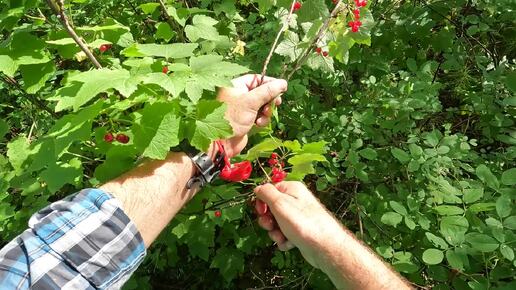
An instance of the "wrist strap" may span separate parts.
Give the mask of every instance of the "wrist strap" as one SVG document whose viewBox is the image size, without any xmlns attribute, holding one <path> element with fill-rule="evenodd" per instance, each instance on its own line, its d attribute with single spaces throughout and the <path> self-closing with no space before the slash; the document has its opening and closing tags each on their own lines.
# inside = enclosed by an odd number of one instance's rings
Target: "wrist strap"
<svg viewBox="0 0 516 290">
<path fill-rule="evenodd" d="M 205 153 L 200 151 L 193 147 L 188 143 L 184 141 L 180 145 L 181 150 L 191 159 L 197 169 L 197 173 L 187 182 L 187 189 L 193 188 L 195 184 L 199 184 L 201 188 L 212 182 L 216 178 L 217 178 L 221 171 L 224 166 L 225 153 L 218 150 L 214 161 Z"/>
</svg>

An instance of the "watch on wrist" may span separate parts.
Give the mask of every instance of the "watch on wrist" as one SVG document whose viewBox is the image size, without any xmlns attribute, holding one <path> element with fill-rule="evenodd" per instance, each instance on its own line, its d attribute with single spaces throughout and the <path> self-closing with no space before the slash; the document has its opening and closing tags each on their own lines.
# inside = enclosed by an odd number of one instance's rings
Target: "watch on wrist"
<svg viewBox="0 0 516 290">
<path fill-rule="evenodd" d="M 192 189 L 197 183 L 201 188 L 210 183 L 216 178 L 217 178 L 224 166 L 225 151 L 218 150 L 213 161 L 208 154 L 200 151 L 191 145 L 185 140 L 179 145 L 179 149 L 187 155 L 191 159 L 194 164 L 196 168 L 196 173 L 187 183 L 187 189 Z"/>
</svg>

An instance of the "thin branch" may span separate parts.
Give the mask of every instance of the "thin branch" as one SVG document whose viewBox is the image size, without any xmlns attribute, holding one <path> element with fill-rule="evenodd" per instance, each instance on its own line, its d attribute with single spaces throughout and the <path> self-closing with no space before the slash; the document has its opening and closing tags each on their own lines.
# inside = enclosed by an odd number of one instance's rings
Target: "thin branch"
<svg viewBox="0 0 516 290">
<path fill-rule="evenodd" d="M 46 0 L 48 5 L 52 10 L 68 33 L 86 55 L 99 70 L 102 66 L 95 57 L 88 47 L 71 26 L 68 18 L 65 13 L 64 6 L 64 0 Z"/>
<path fill-rule="evenodd" d="M 331 20 L 336 17 L 337 14 L 343 9 L 342 0 L 339 0 L 335 7 L 328 18 L 326 19 L 324 23 L 319 30 L 316 36 L 312 42 L 309 46 L 301 55 L 297 60 L 295 64 L 294 69 L 288 74 L 287 80 L 290 80 L 294 73 L 301 68 L 301 67 L 306 61 L 308 57 L 314 48 L 321 39 L 329 27 Z M 284 78 L 286 71 L 280 77 Z"/>
<path fill-rule="evenodd" d="M 26 92 L 19 84 L 16 80 L 4 74 L 0 74 L 0 79 L 5 83 L 13 87 L 23 94 L 26 97 L 29 102 L 50 114 L 52 116 L 56 118 L 59 116 L 43 102 L 38 98 L 34 95 L 32 95 Z"/>
<path fill-rule="evenodd" d="M 289 13 L 286 19 L 277 35 L 269 53 L 264 63 L 263 69 L 262 70 L 260 83 L 261 85 L 264 81 L 265 76 L 268 68 L 268 66 L 277 47 L 280 38 L 283 33 L 288 27 L 289 25 L 294 11 L 295 5 L 297 1 L 295 0 L 294 0 L 291 5 Z"/>
</svg>

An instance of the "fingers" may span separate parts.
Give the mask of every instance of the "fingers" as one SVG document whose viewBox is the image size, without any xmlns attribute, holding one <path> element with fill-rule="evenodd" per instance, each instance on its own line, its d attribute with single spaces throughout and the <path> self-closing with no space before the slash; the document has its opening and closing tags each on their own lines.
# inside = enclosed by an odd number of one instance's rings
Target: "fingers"
<svg viewBox="0 0 516 290">
<path fill-rule="evenodd" d="M 275 229 L 270 231 L 269 230 L 268 234 L 271 239 L 272 240 L 279 245 L 282 244 L 284 244 L 287 240 L 283 233 L 279 229 Z"/>
<path fill-rule="evenodd" d="M 275 79 L 271 81 L 266 83 L 265 83 L 249 92 L 249 96 L 252 103 L 253 108 L 256 110 L 260 109 L 262 106 L 270 102 L 283 93 L 287 90 L 288 86 L 286 81 L 281 79 Z"/>
<path fill-rule="evenodd" d="M 279 191 L 278 190 L 275 186 L 269 183 L 261 186 L 258 186 L 254 191 L 259 199 L 260 199 L 266 203 L 270 206 L 274 206 L 282 197 L 283 199 L 283 193 Z"/>
<path fill-rule="evenodd" d="M 291 242 L 288 240 L 287 239 L 284 243 L 280 244 L 278 244 L 278 249 L 281 251 L 288 251 L 296 247 L 295 246 L 292 242 Z"/>
<path fill-rule="evenodd" d="M 236 78 L 232 81 L 234 87 L 237 88 L 245 88 L 250 91 L 261 85 L 269 82 L 276 79 L 271 77 L 265 76 L 263 80 L 263 83 L 261 83 L 261 75 L 257 74 L 248 74 L 243 76 Z"/>
<path fill-rule="evenodd" d="M 260 226 L 261 227 L 266 230 L 269 231 L 273 230 L 275 227 L 275 221 L 271 214 L 265 214 L 267 215 L 259 216 L 258 219 L 258 223 Z"/>
</svg>

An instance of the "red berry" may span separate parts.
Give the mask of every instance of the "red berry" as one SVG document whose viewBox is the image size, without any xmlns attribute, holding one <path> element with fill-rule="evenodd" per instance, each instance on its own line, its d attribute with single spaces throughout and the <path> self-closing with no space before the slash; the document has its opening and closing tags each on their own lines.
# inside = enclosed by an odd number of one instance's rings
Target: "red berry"
<svg viewBox="0 0 516 290">
<path fill-rule="evenodd" d="M 268 210 L 268 205 L 266 203 L 259 199 L 257 199 L 255 204 L 255 208 L 256 212 L 259 216 L 262 216 L 266 214 Z"/>
<path fill-rule="evenodd" d="M 338 0 L 332 0 L 333 4 L 337 4 L 338 2 Z"/>
<path fill-rule="evenodd" d="M 167 72 L 169 71 L 167 66 L 165 66 L 162 68 L 162 72 L 165 74 L 169 73 Z"/>
<path fill-rule="evenodd" d="M 214 215 L 216 216 L 214 217 L 220 218 L 222 216 L 222 212 L 220 210 L 216 210 L 218 211 L 215 211 Z"/>
<path fill-rule="evenodd" d="M 359 28 L 362 24 L 362 22 L 358 20 L 353 21 L 349 22 L 349 26 L 352 28 L 352 32 L 358 32 L 359 30 Z"/>
<path fill-rule="evenodd" d="M 273 174 L 271 178 L 271 181 L 274 183 L 282 182 L 287 176 L 288 174 L 283 170 L 278 168 L 274 168 L 273 170 Z"/>
<path fill-rule="evenodd" d="M 99 47 L 100 52 L 104 53 L 105 52 L 110 49 L 111 49 L 112 45 L 108 44 L 104 44 Z"/>
<path fill-rule="evenodd" d="M 273 152 L 270 157 L 272 159 L 278 159 L 279 157 L 279 155 L 277 153 Z"/>
<path fill-rule="evenodd" d="M 354 9 L 353 12 L 355 19 L 355 20 L 359 20 L 360 18 L 360 10 L 358 9 Z"/>
<path fill-rule="evenodd" d="M 130 139 L 127 135 L 123 134 L 117 134 L 116 139 L 119 142 L 123 144 L 127 144 L 128 143 Z"/>
<path fill-rule="evenodd" d="M 322 50 L 322 48 L 321 47 L 317 47 L 315 50 L 317 54 L 321 54 Z"/>
<path fill-rule="evenodd" d="M 276 165 L 277 163 L 278 165 L 278 161 L 279 160 L 275 159 L 272 158 L 268 160 L 268 163 L 270 167 L 272 167 Z"/>
<path fill-rule="evenodd" d="M 293 8 L 293 12 L 295 12 L 302 8 L 302 6 L 301 2 L 297 1 L 297 3 L 296 1 Z"/>
<path fill-rule="evenodd" d="M 361 7 L 365 7 L 367 4 L 367 0 L 355 0 L 355 2 L 356 6 L 360 8 Z"/>
<path fill-rule="evenodd" d="M 104 136 L 104 141 L 108 143 L 112 143 L 114 140 L 114 135 L 111 133 L 106 133 Z"/>
<path fill-rule="evenodd" d="M 327 57 L 329 55 L 328 51 L 325 51 L 322 53 L 324 57 Z"/>
</svg>

